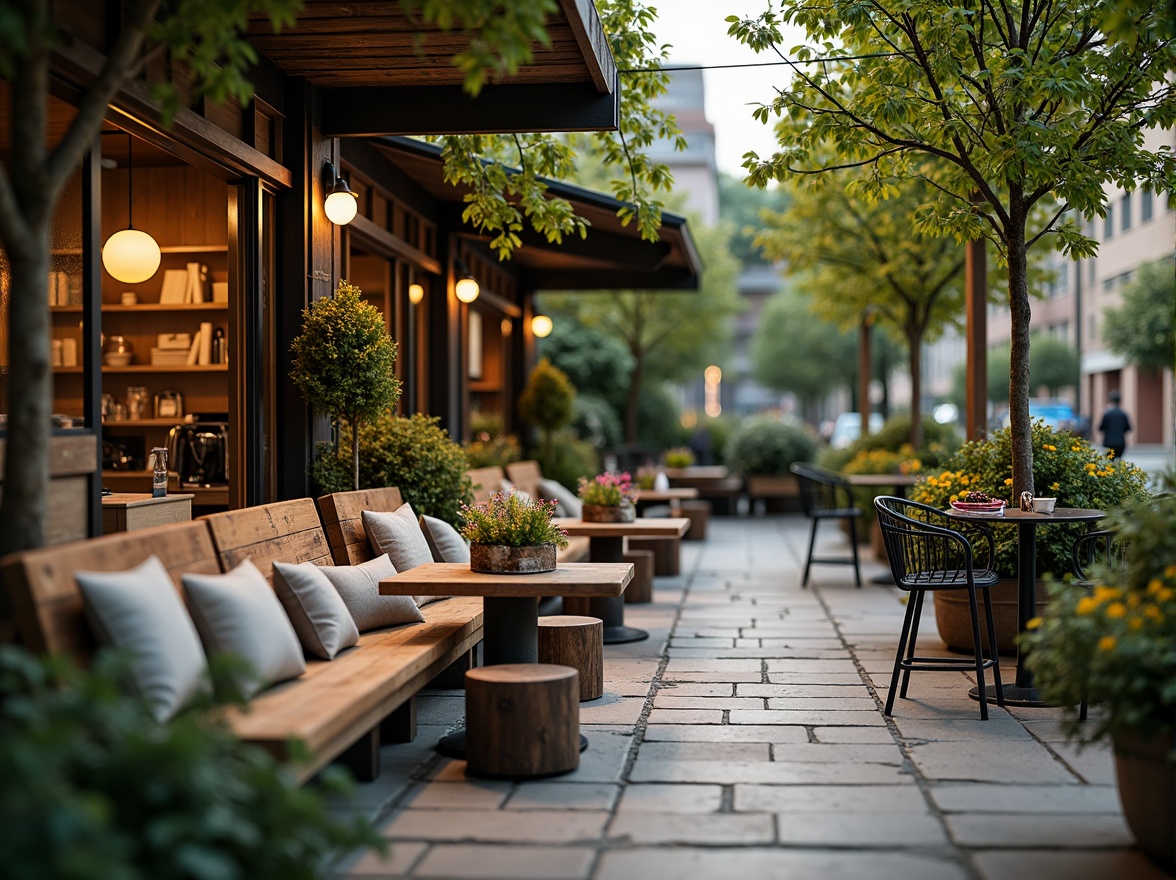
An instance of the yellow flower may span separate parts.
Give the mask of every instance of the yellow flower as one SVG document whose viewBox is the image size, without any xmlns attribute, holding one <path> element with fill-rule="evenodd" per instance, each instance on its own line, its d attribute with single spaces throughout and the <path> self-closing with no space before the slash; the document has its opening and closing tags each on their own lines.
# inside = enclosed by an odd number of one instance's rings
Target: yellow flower
<svg viewBox="0 0 1176 880">
<path fill-rule="evenodd" d="M 1163 614 L 1157 606 L 1148 606 L 1144 611 L 1145 616 L 1158 623 L 1163 622 L 1164 618 Z"/>
<path fill-rule="evenodd" d="M 952 494 L 949 499 L 950 502 L 958 502 L 959 498 L 958 494 Z"/>
<path fill-rule="evenodd" d="M 1098 604 L 1094 598 L 1088 596 L 1080 599 L 1076 605 L 1075 610 L 1077 615 L 1086 615 L 1096 609 Z"/>
<path fill-rule="evenodd" d="M 1147 584 L 1147 591 L 1149 595 L 1156 595 L 1163 589 L 1163 585 L 1159 578 L 1154 578 Z"/>
<path fill-rule="evenodd" d="M 1117 641 L 1114 636 L 1107 635 L 1099 639 L 1098 646 L 1099 651 L 1110 652 L 1114 650 L 1117 645 Z"/>
<path fill-rule="evenodd" d="M 1106 613 L 1107 617 L 1113 619 L 1119 619 L 1125 616 L 1127 612 L 1126 606 L 1120 602 L 1114 602 L 1107 606 Z"/>
<path fill-rule="evenodd" d="M 1060 488 L 1060 484 L 1057 482 L 1053 482 L 1050 487 L 1051 491 L 1058 491 Z"/>
<path fill-rule="evenodd" d="M 1134 616 L 1129 619 L 1128 624 L 1129 628 L 1133 631 L 1138 631 L 1142 629 L 1144 624 L 1143 618 L 1136 616 Z"/>
<path fill-rule="evenodd" d="M 1043 620 L 1039 615 L 1027 621 L 1026 626 L 1027 630 L 1034 630 L 1040 627 Z"/>
<path fill-rule="evenodd" d="M 1157 600 L 1162 603 L 1165 603 L 1171 600 L 1173 596 L 1173 589 L 1165 587 L 1158 592 L 1156 596 Z"/>
<path fill-rule="evenodd" d="M 1004 485 L 1007 486 L 1012 486 L 1013 484 L 1013 479 L 1011 478 L 1006 478 L 1004 481 Z"/>
<path fill-rule="evenodd" d="M 1093 471 L 1097 470 L 1097 464 L 1090 462 L 1085 465 L 1085 469 L 1089 472 L 1093 472 Z"/>
<path fill-rule="evenodd" d="M 1119 588 L 1100 585 L 1094 589 L 1094 599 L 1099 603 L 1112 599 L 1116 599 L 1121 596 L 1121 592 Z"/>
<path fill-rule="evenodd" d="M 1164 576 L 1170 578 L 1176 578 L 1176 564 L 1174 564 L 1166 567 L 1164 571 Z"/>
<path fill-rule="evenodd" d="M 1057 452 L 1056 446 L 1049 444 L 1044 444 L 1043 447 L 1044 450 Z"/>
</svg>

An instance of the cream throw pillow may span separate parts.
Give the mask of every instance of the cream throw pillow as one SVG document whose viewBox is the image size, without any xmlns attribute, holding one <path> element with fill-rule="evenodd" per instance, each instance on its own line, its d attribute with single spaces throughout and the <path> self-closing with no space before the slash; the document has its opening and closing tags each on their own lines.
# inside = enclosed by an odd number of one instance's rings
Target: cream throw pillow
<svg viewBox="0 0 1176 880">
<path fill-rule="evenodd" d="M 304 649 L 313 656 L 328 660 L 334 659 L 338 652 L 357 643 L 359 638 L 357 626 L 341 595 L 319 566 L 311 562 L 293 564 L 274 561 L 273 587 L 286 612 Z"/>
<path fill-rule="evenodd" d="M 431 550 L 410 504 L 406 503 L 393 512 L 362 511 L 362 521 L 370 543 L 375 553 L 388 555 L 390 561 L 397 572 L 402 572 L 434 561 Z M 446 597 L 442 596 L 413 596 L 418 606 Z"/>
<path fill-rule="evenodd" d="M 154 554 L 133 570 L 112 572 L 77 571 L 75 575 L 87 613 L 99 642 L 128 652 L 131 658 L 130 677 L 135 688 L 147 702 L 156 721 L 165 723 L 195 695 L 209 690 L 206 656 L 196 629 L 164 565 Z"/>
<path fill-rule="evenodd" d="M 349 611 L 360 633 L 383 627 L 424 621 L 423 616 L 412 596 L 380 596 L 378 588 L 379 580 L 397 574 L 386 553 L 359 565 L 341 566 L 325 566 L 320 569 L 321 573 L 336 590 Z"/>
<path fill-rule="evenodd" d="M 300 676 L 305 672 L 305 663 L 298 637 L 273 589 L 253 563 L 246 559 L 225 575 L 183 574 L 182 579 L 190 612 L 209 655 L 233 654 L 243 659 L 248 667 L 238 678 L 238 684 L 244 697 L 251 697 L 269 685 Z"/>
<path fill-rule="evenodd" d="M 445 521 L 422 514 L 420 518 L 420 526 L 432 553 L 433 561 L 439 562 L 462 563 L 470 563 L 470 552 L 468 543 L 454 527 Z"/>
</svg>

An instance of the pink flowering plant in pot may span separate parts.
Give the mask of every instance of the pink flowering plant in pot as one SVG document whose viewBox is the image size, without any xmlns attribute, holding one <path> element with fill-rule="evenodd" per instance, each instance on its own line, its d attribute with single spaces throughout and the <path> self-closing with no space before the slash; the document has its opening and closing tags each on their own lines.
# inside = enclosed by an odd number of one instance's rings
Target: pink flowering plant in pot
<svg viewBox="0 0 1176 880">
<path fill-rule="evenodd" d="M 632 500 L 635 489 L 630 474 L 626 472 L 615 474 L 606 472 L 597 476 L 592 480 L 581 478 L 579 482 L 578 494 L 583 502 L 582 520 L 590 522 L 632 522 L 635 517 L 635 507 Z"/>
<path fill-rule="evenodd" d="M 555 570 L 556 564 L 556 550 L 568 546 L 567 533 L 552 521 L 556 501 L 534 500 L 512 489 L 508 495 L 497 491 L 485 503 L 461 506 L 462 523 L 461 533 L 471 544 L 471 570 L 493 573 L 531 573 Z"/>
</svg>

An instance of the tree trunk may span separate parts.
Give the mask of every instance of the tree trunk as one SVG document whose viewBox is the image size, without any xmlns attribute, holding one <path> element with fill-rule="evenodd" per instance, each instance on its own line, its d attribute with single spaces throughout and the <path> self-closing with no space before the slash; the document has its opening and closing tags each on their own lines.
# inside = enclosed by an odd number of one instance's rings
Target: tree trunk
<svg viewBox="0 0 1176 880">
<path fill-rule="evenodd" d="M 1011 321 L 1009 405 L 1013 467 L 1013 503 L 1023 491 L 1034 492 L 1032 435 L 1029 414 L 1030 353 L 1030 328 L 1031 308 L 1028 291 L 1026 232 L 1026 213 L 1022 204 L 1022 194 L 1015 186 L 1011 188 L 1009 219 L 1007 229 L 1008 275 Z"/>
<path fill-rule="evenodd" d="M 921 402 L 921 334 L 912 331 L 907 333 L 909 367 L 911 390 L 911 425 L 909 439 L 912 446 L 916 451 L 923 447 L 923 430 Z"/>
<path fill-rule="evenodd" d="M 350 420 L 351 424 L 351 430 L 353 477 L 353 490 L 360 490 L 359 467 L 360 456 L 359 453 L 359 418 L 356 417 Z"/>
<path fill-rule="evenodd" d="M 630 350 L 634 357 L 634 366 L 631 374 L 629 387 L 627 392 L 624 419 L 624 439 L 626 443 L 636 443 L 638 434 L 639 408 L 640 395 L 643 376 L 643 356 L 641 352 Z"/>
<path fill-rule="evenodd" d="M 28 252 L 7 252 L 11 267 L 11 294 L 9 300 L 9 352 L 7 441 L 5 451 L 3 496 L 0 502 L 0 552 L 7 553 L 41 546 L 44 539 L 49 479 L 49 442 L 52 392 L 49 351 L 50 321 L 48 304 L 49 244 L 50 234 L 48 222 L 44 222 L 30 234 Z"/>
</svg>

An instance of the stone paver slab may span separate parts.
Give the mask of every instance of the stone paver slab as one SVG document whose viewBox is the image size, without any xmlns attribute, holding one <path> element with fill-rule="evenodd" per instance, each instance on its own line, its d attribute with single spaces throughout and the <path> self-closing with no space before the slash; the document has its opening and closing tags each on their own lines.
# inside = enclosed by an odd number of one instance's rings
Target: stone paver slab
<svg viewBox="0 0 1176 880">
<path fill-rule="evenodd" d="M 496 809 L 505 801 L 513 786 L 509 781 L 465 779 L 441 782 L 435 781 L 414 787 L 401 802 L 401 806 L 411 808 L 438 809 L 445 808 Z"/>
<path fill-rule="evenodd" d="M 428 848 L 429 844 L 417 843 L 400 842 L 388 847 L 387 854 L 381 855 L 372 851 L 366 852 L 357 862 L 339 872 L 338 876 L 360 880 L 375 878 L 382 880 L 406 876 Z"/>
<path fill-rule="evenodd" d="M 686 761 L 644 761 L 639 755 L 631 775 L 632 781 L 671 782 L 793 784 L 896 784 L 907 778 L 898 767 L 878 764 L 834 764 L 790 762 Z"/>
<path fill-rule="evenodd" d="M 911 758 L 921 774 L 931 780 L 965 780 L 991 782 L 1056 784 L 1075 783 L 1079 781 L 1074 774 L 1052 756 L 1044 746 L 1034 743 L 984 742 L 970 742 L 965 749 L 960 742 L 932 742 L 913 745 L 909 750 Z"/>
<path fill-rule="evenodd" d="M 753 710 L 766 708 L 764 698 L 709 697 L 699 696 L 681 696 L 668 691 L 659 691 L 654 700 L 654 709 L 679 709 L 726 710 L 738 709 Z"/>
<path fill-rule="evenodd" d="M 1025 814 L 957 813 L 948 815 L 945 820 L 953 840 L 963 846 L 1042 848 L 1046 847 L 1091 848 L 1098 849 L 1116 846 L 1124 847 L 1133 845 L 1133 838 L 1121 814 Z"/>
<path fill-rule="evenodd" d="M 867 853 L 813 850 L 808 851 L 752 848 L 738 850 L 689 848 L 668 849 L 653 847 L 603 853 L 593 876 L 595 880 L 631 880 L 642 877 L 664 877 L 676 880 L 718 880 L 728 878 L 754 878 L 758 880 L 798 880 L 802 878 L 835 878 L 839 880 L 879 880 L 883 878 L 902 878 L 906 880 L 964 880 L 969 876 L 958 864 L 946 858 L 896 853 Z"/>
<path fill-rule="evenodd" d="M 885 720 L 879 712 L 854 711 L 758 710 L 741 710 L 731 710 L 729 720 L 731 724 L 798 724 L 810 726 L 885 726 Z"/>
<path fill-rule="evenodd" d="M 834 697 L 789 697 L 769 698 L 767 708 L 773 710 L 806 711 L 846 711 L 850 710 L 867 712 L 876 710 L 877 704 L 872 696 L 851 697 L 847 695 Z"/>
<path fill-rule="evenodd" d="M 1018 785 L 977 783 L 960 785 L 939 785 L 931 787 L 930 794 L 936 805 L 945 812 L 992 813 L 1120 813 L 1120 805 L 1116 788 L 1110 785 Z"/>
<path fill-rule="evenodd" d="M 602 834 L 610 815 L 603 811 L 574 811 L 570 810 L 537 812 L 521 821 L 517 812 L 449 808 L 445 810 L 407 810 L 396 813 L 380 830 L 388 840 L 405 840 L 471 842 L 536 843 L 540 844 L 573 843 L 597 840 Z"/>
<path fill-rule="evenodd" d="M 565 777 L 558 780 L 537 780 L 520 783 L 505 805 L 507 810 L 588 810 L 607 811 L 613 808 L 619 795 L 620 785 L 604 783 L 579 783 L 567 782 Z"/>
<path fill-rule="evenodd" d="M 911 780 L 905 785 L 777 785 L 737 784 L 734 788 L 734 809 L 738 812 L 802 813 L 884 812 L 905 814 L 929 812 L 929 807 L 920 789 Z"/>
<path fill-rule="evenodd" d="M 662 741 L 685 742 L 750 742 L 773 743 L 808 743 L 808 735 L 804 727 L 771 725 L 699 725 L 651 723 L 645 730 L 645 742 Z M 887 733 L 887 741 L 891 741 Z"/>
<path fill-rule="evenodd" d="M 487 880 L 578 880 L 587 876 L 595 855 L 592 849 L 581 847 L 452 845 L 432 847 L 412 876 L 420 878 L 477 878 Z"/>
<path fill-rule="evenodd" d="M 791 762 L 838 763 L 884 763 L 899 766 L 905 761 L 905 755 L 896 743 L 862 744 L 809 743 L 772 745 L 773 760 Z"/>
<path fill-rule="evenodd" d="M 812 727 L 814 741 L 825 743 L 891 743 L 895 742 L 894 736 L 888 728 L 884 727 Z"/>
<path fill-rule="evenodd" d="M 697 697 L 735 697 L 736 684 L 732 682 L 696 682 L 692 683 L 676 682 L 664 682 L 659 685 L 658 696 Z"/>
<path fill-rule="evenodd" d="M 639 755 L 642 760 L 656 760 L 669 761 L 680 760 L 703 761 L 729 760 L 738 761 L 768 761 L 772 759 L 772 747 L 767 743 L 705 742 L 694 742 L 646 741 L 640 746 Z M 781 745 L 776 748 L 798 748 L 798 746 L 787 746 Z"/>
<path fill-rule="evenodd" d="M 644 699 L 637 697 L 614 697 L 610 700 L 607 695 L 601 699 L 580 704 L 580 721 L 582 725 L 604 724 L 608 725 L 625 724 L 636 724 L 644 707 Z"/>
<path fill-rule="evenodd" d="M 715 682 L 720 683 L 753 682 L 761 682 L 764 676 L 760 670 L 739 672 L 729 671 L 710 672 L 706 671 L 685 671 L 679 670 L 672 673 L 666 672 L 662 678 L 662 684 L 673 683 Z"/>
<path fill-rule="evenodd" d="M 779 684 L 745 683 L 735 684 L 736 697 L 764 697 L 778 699 L 855 699 L 869 698 L 872 708 L 874 704 L 872 695 L 864 683 L 856 681 L 851 684 Z"/>
<path fill-rule="evenodd" d="M 772 844 L 775 838 L 775 824 L 772 816 L 745 814 L 709 814 L 640 812 L 635 811 L 620 813 L 609 826 L 609 838 L 638 844 L 752 845 Z"/>
<path fill-rule="evenodd" d="M 641 783 L 626 786 L 618 808 L 618 814 L 630 811 L 664 813 L 717 813 L 722 805 L 723 790 L 721 785 Z"/>
<path fill-rule="evenodd" d="M 914 813 L 898 814 L 883 812 L 802 813 L 781 814 L 778 819 L 778 832 L 780 844 L 787 845 L 854 847 L 870 848 L 900 846 L 912 848 L 941 845 L 947 843 L 947 836 L 940 819 L 928 813 Z"/>
<path fill-rule="evenodd" d="M 686 710 L 654 709 L 649 713 L 648 722 L 652 724 L 703 725 L 718 725 L 723 723 L 724 712 L 722 709 L 704 710 L 700 709 Z"/>
</svg>

